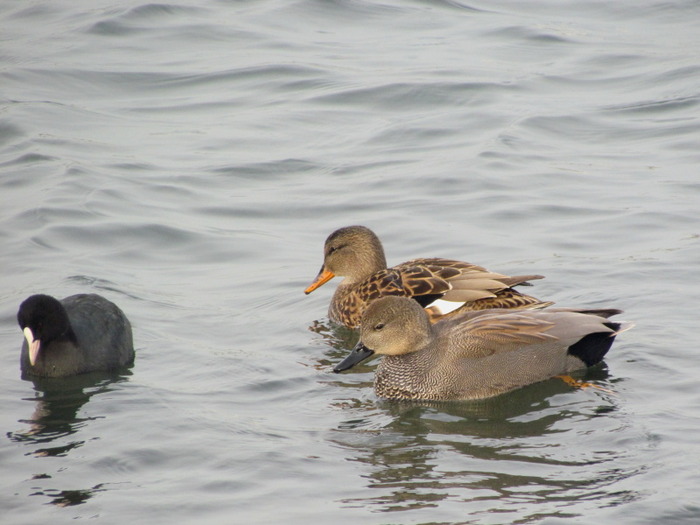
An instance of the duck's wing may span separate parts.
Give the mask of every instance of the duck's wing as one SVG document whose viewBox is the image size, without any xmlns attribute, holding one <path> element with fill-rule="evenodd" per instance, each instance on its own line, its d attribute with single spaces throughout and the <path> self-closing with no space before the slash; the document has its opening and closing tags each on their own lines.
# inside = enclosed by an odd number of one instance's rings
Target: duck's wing
<svg viewBox="0 0 700 525">
<path fill-rule="evenodd" d="M 473 264 L 467 262 L 450 259 L 440 258 L 417 258 L 405 262 L 393 267 L 399 269 L 410 267 L 427 267 L 436 272 L 442 272 L 443 277 L 455 276 L 461 273 L 476 272 L 484 272 L 491 273 L 483 267 Z M 501 274 L 492 274 L 496 276 Z"/>
<path fill-rule="evenodd" d="M 508 287 L 520 285 L 529 285 L 529 281 L 543 279 L 545 276 L 534 274 L 512 276 L 490 271 L 483 267 L 470 263 L 457 260 L 442 258 L 418 258 L 406 262 L 394 267 L 399 268 L 413 266 L 421 266 L 430 268 L 434 271 L 440 273 L 445 278 L 452 276 L 461 275 L 463 279 L 472 279 L 487 278 L 495 280 Z"/>
<path fill-rule="evenodd" d="M 496 308 L 516 309 L 542 308 L 552 304 L 518 292 L 510 287 L 543 277 L 539 275 L 525 275 L 512 277 L 487 270 L 480 266 L 457 260 L 438 258 L 422 258 L 409 261 L 377 272 L 343 292 L 341 296 L 331 304 L 331 317 L 338 320 L 351 327 L 358 326 L 362 313 L 368 304 L 381 297 L 393 295 L 413 298 L 424 307 L 430 306 L 439 299 L 449 302 L 452 306 L 431 307 L 430 315 L 433 320 L 441 319 L 446 312 L 480 310 Z"/>
<path fill-rule="evenodd" d="M 404 266 L 400 268 L 390 268 L 376 273 L 357 287 L 358 293 L 370 300 L 389 295 L 412 297 L 416 298 L 420 296 L 432 296 L 436 298 L 442 296 L 453 288 L 448 279 L 452 276 L 452 272 L 438 272 L 424 266 Z"/>
<path fill-rule="evenodd" d="M 618 334 L 622 325 L 607 321 L 605 315 L 613 315 L 620 311 L 612 310 L 600 310 L 589 312 L 562 309 L 558 311 L 529 311 L 472 313 L 446 321 L 444 326 L 436 325 L 445 339 L 450 350 L 472 358 L 483 357 L 497 353 L 516 351 L 525 347 L 540 345 L 550 348 L 554 345 L 564 351 L 590 334 L 598 333 L 613 335 Z"/>
<path fill-rule="evenodd" d="M 435 277 L 442 279 L 448 283 L 449 287 L 441 298 L 441 300 L 464 304 L 458 307 L 448 307 L 447 312 L 451 310 L 458 311 L 484 310 L 497 308 L 502 309 L 522 309 L 543 308 L 553 304 L 519 292 L 511 287 L 519 285 L 530 285 L 529 281 L 543 278 L 543 276 L 534 274 L 515 276 L 510 276 L 490 271 L 480 266 L 457 260 L 438 258 L 424 258 L 409 261 L 393 268 L 403 272 L 418 268 L 425 270 Z M 439 318 L 440 312 L 436 312 Z"/>
<path fill-rule="evenodd" d="M 426 288 L 426 283 L 431 283 L 441 289 L 441 293 L 445 294 L 443 299 L 448 301 L 463 302 L 495 297 L 495 292 L 510 287 L 501 281 L 511 277 L 489 271 L 480 266 L 456 260 L 437 258 L 423 258 L 409 261 L 396 266 L 393 269 L 399 272 L 406 287 L 421 292 Z M 412 295 L 424 295 L 424 293 L 415 293 Z"/>
</svg>

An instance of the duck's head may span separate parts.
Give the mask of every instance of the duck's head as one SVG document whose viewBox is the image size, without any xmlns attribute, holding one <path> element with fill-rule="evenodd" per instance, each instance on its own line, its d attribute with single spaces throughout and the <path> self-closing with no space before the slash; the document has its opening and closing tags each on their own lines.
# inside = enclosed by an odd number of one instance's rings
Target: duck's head
<svg viewBox="0 0 700 525">
<path fill-rule="evenodd" d="M 375 354 L 397 356 L 414 352 L 426 347 L 430 342 L 433 336 L 433 330 L 427 315 L 421 306 L 413 299 L 395 296 L 387 296 L 374 301 L 364 312 L 361 319 L 360 340 L 349 356 L 333 369 L 337 373 L 346 370 Z"/>
<path fill-rule="evenodd" d="M 337 275 L 344 277 L 350 282 L 356 282 L 364 279 L 376 272 L 386 268 L 386 261 L 382 244 L 376 235 L 369 229 L 363 226 L 348 226 L 335 231 L 326 239 L 324 247 L 324 260 L 321 270 L 312 284 L 304 291 L 307 295 Z"/>
</svg>

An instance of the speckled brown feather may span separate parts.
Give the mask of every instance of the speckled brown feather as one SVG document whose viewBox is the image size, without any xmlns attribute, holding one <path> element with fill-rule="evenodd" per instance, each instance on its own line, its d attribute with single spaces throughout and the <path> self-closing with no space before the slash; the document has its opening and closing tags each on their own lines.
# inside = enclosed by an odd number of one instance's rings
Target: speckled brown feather
<svg viewBox="0 0 700 525">
<path fill-rule="evenodd" d="M 466 304 L 448 315 L 456 314 L 465 311 L 475 311 L 493 309 L 503 309 L 516 310 L 523 309 L 544 308 L 555 303 L 552 302 L 544 302 L 534 297 L 523 294 L 511 288 L 506 288 L 495 293 L 495 297 L 476 300 Z"/>
<path fill-rule="evenodd" d="M 450 289 L 450 285 L 446 280 L 439 277 L 427 268 L 412 266 L 401 269 L 395 268 L 384 269 L 374 274 L 369 278 L 351 287 L 339 286 L 329 308 L 329 317 L 334 320 L 353 328 L 359 326 L 361 315 L 368 304 L 381 297 L 393 295 L 397 296 L 410 297 L 435 294 L 442 295 Z"/>
<path fill-rule="evenodd" d="M 459 278 L 462 274 L 454 268 L 441 268 L 434 265 L 427 267 L 399 265 L 376 273 L 364 281 L 346 289 L 342 287 L 338 288 L 329 308 L 329 318 L 351 328 L 358 327 L 363 310 L 373 301 L 384 296 L 394 296 L 415 297 L 427 295 L 445 295 L 452 287 L 450 280 Z M 460 308 L 448 314 L 450 316 L 458 312 L 492 309 L 508 309 L 543 308 L 554 303 L 543 302 L 534 297 L 522 294 L 517 291 L 498 282 L 500 290 L 471 290 L 487 294 L 487 297 L 465 302 Z M 445 316 L 429 309 L 432 321 L 436 321 Z M 462 263 L 471 270 L 476 266 Z"/>
</svg>

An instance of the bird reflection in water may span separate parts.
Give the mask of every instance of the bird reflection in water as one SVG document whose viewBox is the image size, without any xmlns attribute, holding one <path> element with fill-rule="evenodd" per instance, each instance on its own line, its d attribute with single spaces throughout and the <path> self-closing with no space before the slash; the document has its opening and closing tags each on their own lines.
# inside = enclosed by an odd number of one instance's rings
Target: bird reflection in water
<svg viewBox="0 0 700 525">
<path fill-rule="evenodd" d="M 115 384 L 128 380 L 130 372 L 118 373 L 99 372 L 63 378 L 32 378 L 34 389 L 34 396 L 23 399 L 34 403 L 34 408 L 29 418 L 18 421 L 28 426 L 24 429 L 10 432 L 6 435 L 12 442 L 25 444 L 31 451 L 26 453 L 39 457 L 64 457 L 82 446 L 86 440 L 80 438 L 81 431 L 93 420 L 102 418 L 104 416 L 80 417 L 79 412 L 94 395 L 112 391 Z M 50 503 L 62 507 L 82 504 L 98 492 L 107 490 L 103 484 L 98 484 L 88 489 L 72 489 L 66 490 L 34 486 L 30 495 L 41 495 L 51 498 Z M 51 475 L 43 473 L 34 475 L 32 480 L 41 480 L 54 479 Z"/>
<path fill-rule="evenodd" d="M 104 484 L 99 484 L 90 489 L 84 490 L 52 490 L 54 489 L 39 490 L 31 495 L 41 495 L 50 497 L 51 499 L 50 503 L 59 507 L 66 507 L 83 504 L 98 492 L 106 491 Z M 51 476 L 41 475 L 42 478 L 49 478 Z M 33 478 L 38 480 L 38 477 Z"/>
<path fill-rule="evenodd" d="M 355 395 L 356 404 L 344 399 L 336 401 L 349 416 L 336 430 L 330 440 L 345 449 L 350 460 L 366 465 L 367 496 L 343 501 L 347 506 L 370 505 L 382 512 L 437 507 L 452 501 L 475 502 L 473 519 L 477 519 L 483 509 L 497 504 L 504 511 L 517 514 L 525 501 L 531 502 L 543 516 L 565 516 L 567 507 L 582 496 L 601 499 L 605 504 L 614 505 L 638 498 L 639 494 L 633 491 L 622 491 L 610 496 L 603 489 L 608 485 L 639 474 L 639 468 L 628 468 L 625 456 L 613 447 L 606 447 L 606 440 L 627 423 L 618 412 L 617 397 L 599 389 L 591 389 L 585 394 L 555 378 L 499 396 L 479 401 L 443 402 L 387 401 Z M 604 365 L 580 374 L 582 379 L 611 386 L 607 370 Z M 596 472 L 591 476 L 581 476 L 580 471 L 583 466 Z M 595 436 L 587 437 L 593 427 L 600 432 Z M 349 393 L 354 387 L 347 383 L 342 385 Z M 369 387 L 354 385 L 356 391 Z"/>
<path fill-rule="evenodd" d="M 355 330 L 350 329 L 326 319 L 314 321 L 309 327 L 309 331 L 313 332 L 319 335 L 321 339 L 320 343 L 323 347 L 324 358 L 318 359 L 313 368 L 321 370 L 326 370 L 344 358 L 347 354 L 355 345 L 359 338 L 359 333 Z"/>
</svg>

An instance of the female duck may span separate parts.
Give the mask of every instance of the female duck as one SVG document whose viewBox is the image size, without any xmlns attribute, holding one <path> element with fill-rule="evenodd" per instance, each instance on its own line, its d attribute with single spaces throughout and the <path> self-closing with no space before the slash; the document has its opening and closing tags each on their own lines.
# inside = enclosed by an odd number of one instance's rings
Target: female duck
<svg viewBox="0 0 700 525">
<path fill-rule="evenodd" d="M 438 258 L 414 259 L 388 269 L 382 244 L 376 235 L 369 229 L 363 226 L 350 226 L 336 230 L 325 241 L 323 266 L 314 282 L 304 291 L 307 295 L 337 275 L 345 278 L 336 289 L 330 304 L 328 314 L 330 319 L 351 328 L 358 328 L 363 310 L 373 301 L 380 297 L 393 295 L 411 297 L 424 307 L 431 305 L 430 314 L 436 318 L 455 310 L 479 310 L 495 308 L 519 309 L 542 308 L 552 304 L 517 292 L 512 287 L 543 276 L 538 275 L 508 276 L 491 272 L 479 266 L 460 261 Z M 432 304 L 439 299 L 443 299 L 439 308 Z M 446 310 L 444 300 L 452 303 Z"/>
</svg>

